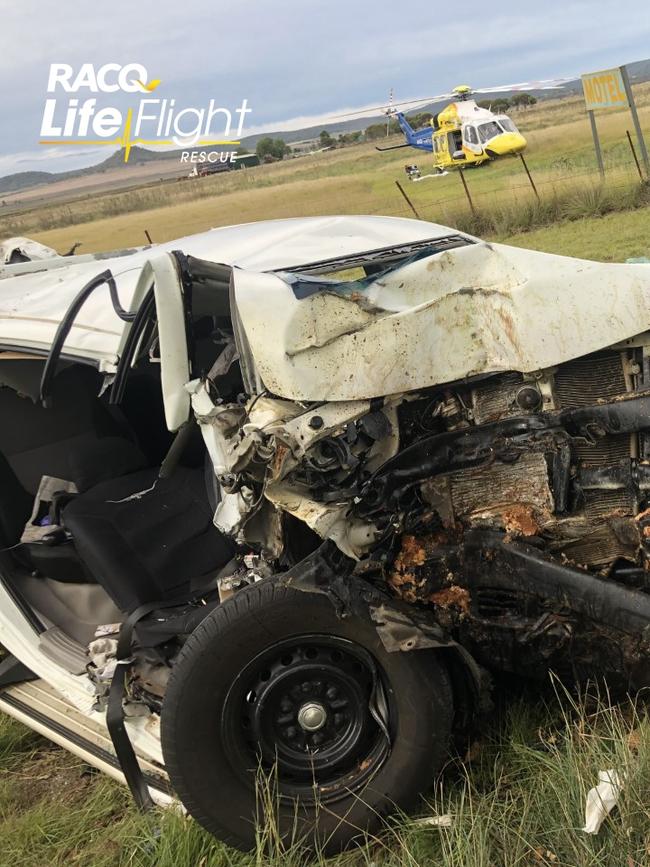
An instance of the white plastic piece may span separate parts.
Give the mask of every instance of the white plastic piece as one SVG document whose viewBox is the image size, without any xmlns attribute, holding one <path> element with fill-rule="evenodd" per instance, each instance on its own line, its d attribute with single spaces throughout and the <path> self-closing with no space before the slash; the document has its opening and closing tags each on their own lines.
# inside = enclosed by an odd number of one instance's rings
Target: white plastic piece
<svg viewBox="0 0 650 867">
<path fill-rule="evenodd" d="M 420 818 L 413 820 L 412 824 L 417 827 L 451 828 L 453 821 L 451 814 L 443 814 L 441 815 L 433 815 Z"/>
<path fill-rule="evenodd" d="M 614 768 L 598 772 L 598 785 L 590 790 L 587 795 L 585 813 L 585 825 L 582 832 L 594 835 L 598 833 L 604 820 L 616 805 L 623 786 L 623 778 Z"/>
</svg>

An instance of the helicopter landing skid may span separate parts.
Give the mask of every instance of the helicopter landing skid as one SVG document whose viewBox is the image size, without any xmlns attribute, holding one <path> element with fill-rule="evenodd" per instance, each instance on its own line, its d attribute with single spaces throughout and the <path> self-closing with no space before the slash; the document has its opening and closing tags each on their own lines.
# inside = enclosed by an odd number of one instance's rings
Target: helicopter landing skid
<svg viewBox="0 0 650 867">
<path fill-rule="evenodd" d="M 446 171 L 442 171 L 424 175 L 419 177 L 413 177 L 409 179 L 413 182 L 417 182 L 422 181 L 429 178 L 434 178 L 441 177 L 450 173 Z"/>
</svg>

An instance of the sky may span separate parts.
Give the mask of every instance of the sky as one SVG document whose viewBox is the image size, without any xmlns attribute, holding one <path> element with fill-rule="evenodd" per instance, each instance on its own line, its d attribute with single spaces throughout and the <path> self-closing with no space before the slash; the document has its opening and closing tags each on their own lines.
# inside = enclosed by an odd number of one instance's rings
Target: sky
<svg viewBox="0 0 650 867">
<path fill-rule="evenodd" d="M 650 57 L 650 6 L 646 0 L 626 0 L 625 4 L 602 0 L 520 0 L 515 4 L 487 4 L 475 0 L 443 5 L 427 0 L 411 0 L 406 4 L 388 0 L 196 0 L 189 2 L 115 0 L 99 5 L 75 0 L 0 0 L 0 176 L 26 170 L 64 171 L 100 161 L 110 155 L 112 149 L 38 145 L 50 64 L 140 63 L 161 83 L 155 95 L 175 98 L 178 106 L 204 106 L 212 97 L 217 105 L 235 109 L 246 98 L 251 109 L 243 134 L 281 127 L 284 122 L 315 117 L 315 124 L 360 106 L 384 103 L 392 86 L 396 100 L 435 95 L 462 83 L 482 87 L 539 79 L 571 76 Z M 111 101 L 122 106 L 126 97 L 121 95 Z"/>
</svg>

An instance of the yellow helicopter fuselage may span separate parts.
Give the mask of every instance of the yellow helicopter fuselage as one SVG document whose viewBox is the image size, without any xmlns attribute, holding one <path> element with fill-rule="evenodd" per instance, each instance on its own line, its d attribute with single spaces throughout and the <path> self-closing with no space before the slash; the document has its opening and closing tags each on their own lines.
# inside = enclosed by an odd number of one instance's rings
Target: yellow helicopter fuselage
<svg viewBox="0 0 650 867">
<path fill-rule="evenodd" d="M 433 133 L 432 138 L 432 150 L 435 167 L 441 170 L 477 165 L 507 155 L 517 155 L 525 149 L 526 141 L 510 118 L 504 114 L 496 114 L 489 110 L 478 106 L 474 100 L 462 99 L 448 105 L 432 118 Z"/>
</svg>

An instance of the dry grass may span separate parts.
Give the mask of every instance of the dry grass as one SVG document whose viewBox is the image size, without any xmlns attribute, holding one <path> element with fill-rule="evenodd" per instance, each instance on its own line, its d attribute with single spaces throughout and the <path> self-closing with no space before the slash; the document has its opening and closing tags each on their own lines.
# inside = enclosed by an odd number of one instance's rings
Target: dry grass
<svg viewBox="0 0 650 867">
<path fill-rule="evenodd" d="M 328 862 L 331 867 L 413 867 L 426 864 L 448 867 L 637 867 L 650 863 L 650 726 L 645 705 L 629 701 L 614 705 L 606 694 L 576 698 L 559 689 L 557 695 L 548 690 L 546 702 L 539 700 L 539 690 L 516 698 L 502 696 L 498 712 L 464 756 L 453 760 L 432 790 L 422 816 L 449 814 L 450 828 L 426 827 L 404 816 L 364 847 Z M 272 815 L 260 832 L 260 848 L 247 856 L 231 851 L 204 833 L 195 823 L 171 812 L 142 817 L 134 812 L 125 790 L 110 781 L 87 772 L 82 763 L 0 715 L 0 867 L 42 867 L 46 865 L 108 867 L 281 867 L 323 866 L 324 859 L 305 856 L 299 845 L 285 847 L 274 832 Z M 619 804 L 596 837 L 583 834 L 585 793 L 596 783 L 598 771 L 615 767 L 626 780 Z M 66 786 L 66 797 L 56 797 L 57 783 Z"/>
<path fill-rule="evenodd" d="M 469 210 L 457 172 L 408 185 L 403 172 L 404 162 L 417 160 L 425 173 L 430 162 L 429 155 L 408 150 L 378 154 L 372 144 L 364 144 L 322 154 L 212 177 L 151 184 L 139 189 L 85 196 L 65 204 L 46 204 L 0 218 L 0 236 L 27 234 L 62 250 L 81 240 L 83 252 L 115 249 L 145 243 L 145 227 L 156 241 L 163 241 L 217 226 L 281 217 L 346 213 L 412 215 L 395 186 L 395 179 L 402 179 L 421 218 L 453 225 L 465 224 Z M 527 160 L 545 205 L 537 206 L 519 160 L 505 159 L 465 173 L 475 204 L 487 231 L 502 234 L 558 219 L 554 198 L 568 199 L 564 192 L 594 187 L 598 182 L 588 122 L 579 96 L 548 101 L 513 115 L 528 138 Z M 600 113 L 598 123 L 608 171 L 608 187 L 630 187 L 638 180 L 624 132 L 631 125 L 628 112 Z M 635 86 L 642 124 L 650 132 L 650 83 Z M 561 211 L 575 217 L 583 204 L 572 211 L 564 201 Z"/>
</svg>

